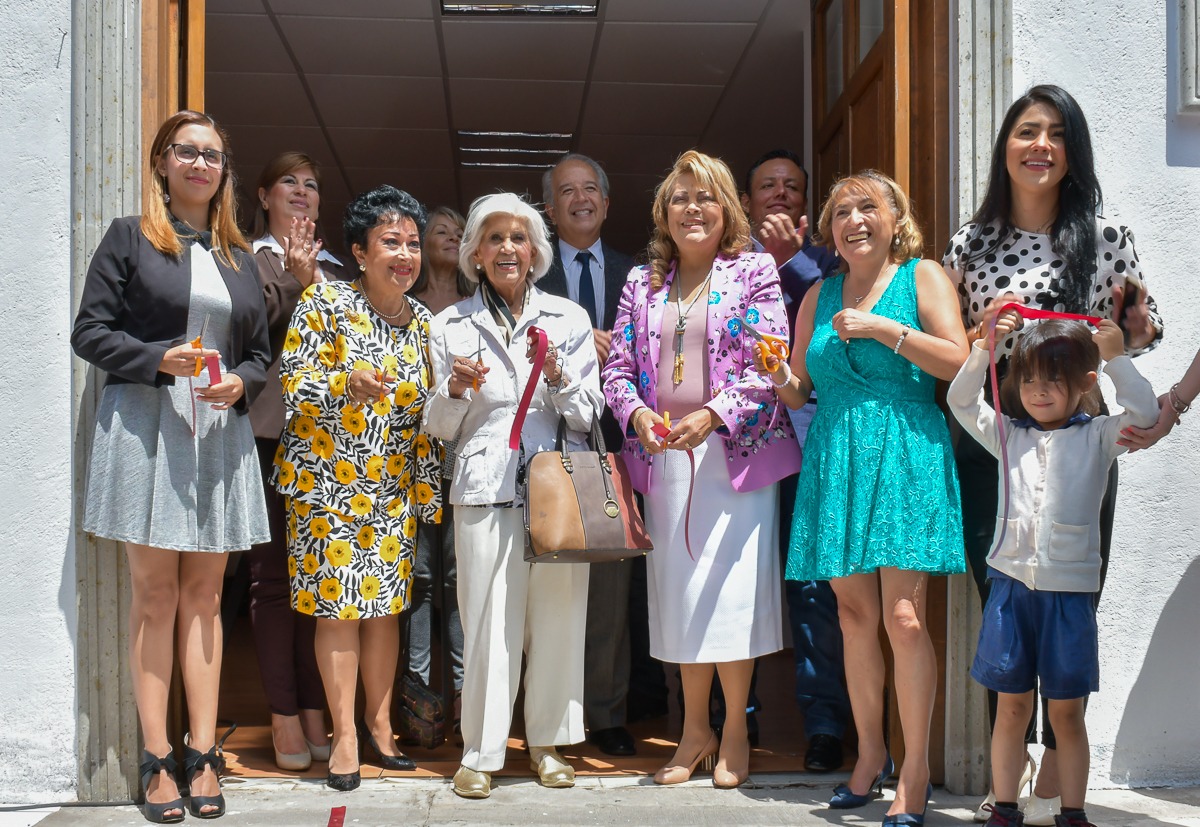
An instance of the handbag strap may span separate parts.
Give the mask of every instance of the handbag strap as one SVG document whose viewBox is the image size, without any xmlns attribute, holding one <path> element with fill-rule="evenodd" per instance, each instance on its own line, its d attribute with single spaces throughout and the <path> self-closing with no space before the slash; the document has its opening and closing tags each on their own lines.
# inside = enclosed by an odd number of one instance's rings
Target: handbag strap
<svg viewBox="0 0 1200 827">
<path fill-rule="evenodd" d="M 522 427 L 530 406 L 538 377 L 542 372 L 545 363 L 548 347 L 548 338 L 545 331 L 537 327 L 530 327 L 527 335 L 530 344 L 535 346 L 535 353 L 531 372 L 515 415 L 509 439 L 509 446 L 511 450 L 517 450 L 520 445 L 520 439 Z"/>
</svg>

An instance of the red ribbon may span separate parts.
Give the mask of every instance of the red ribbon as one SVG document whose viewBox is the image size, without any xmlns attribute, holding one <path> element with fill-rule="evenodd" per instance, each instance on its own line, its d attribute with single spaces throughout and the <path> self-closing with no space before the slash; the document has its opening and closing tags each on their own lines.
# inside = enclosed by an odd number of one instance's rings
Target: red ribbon
<svg viewBox="0 0 1200 827">
<path fill-rule="evenodd" d="M 1003 472 L 1003 511 L 1004 517 L 1000 525 L 1000 532 L 987 559 L 993 559 L 997 554 L 1005 538 L 1009 512 L 1011 495 L 1010 469 L 1007 452 L 1003 421 L 1000 405 L 999 383 L 997 370 L 995 350 L 995 329 L 997 321 L 1003 313 L 1011 310 L 1028 319 L 1059 319 L 1083 321 L 1095 326 L 1101 321 L 1100 317 L 1051 311 L 1028 307 L 1020 303 L 1010 302 L 1001 307 L 989 324 L 987 337 L 990 362 L 989 368 L 993 402 L 1001 456 L 1001 465 Z"/>
<path fill-rule="evenodd" d="M 690 514 L 693 497 L 695 480 L 695 459 L 692 449 L 685 449 L 689 460 L 690 470 L 689 488 L 685 508 L 685 546 L 691 559 L 695 560 L 690 541 Z M 656 435 L 666 439 L 670 432 L 661 421 L 653 425 L 651 430 Z"/>
<path fill-rule="evenodd" d="M 520 446 L 520 439 L 522 427 L 529 409 L 538 378 L 544 368 L 548 347 L 548 337 L 545 331 L 537 327 L 530 327 L 527 335 L 529 344 L 535 346 L 535 354 L 530 375 L 525 388 L 516 413 L 509 439 L 510 450 L 518 450 Z"/>
</svg>

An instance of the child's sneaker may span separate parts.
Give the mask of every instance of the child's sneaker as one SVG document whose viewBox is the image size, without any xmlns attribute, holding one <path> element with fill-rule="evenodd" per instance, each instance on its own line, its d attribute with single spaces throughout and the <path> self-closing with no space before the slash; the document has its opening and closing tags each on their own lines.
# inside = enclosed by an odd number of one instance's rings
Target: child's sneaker
<svg viewBox="0 0 1200 827">
<path fill-rule="evenodd" d="M 985 804 L 984 807 L 990 812 L 990 816 L 987 821 L 985 827 L 1023 827 L 1024 823 L 1024 817 L 1020 810 L 1012 808 L 994 805 Z"/>
<path fill-rule="evenodd" d="M 1073 815 L 1069 816 L 1060 814 L 1055 817 L 1055 827 L 1098 827 L 1085 819 L 1087 818 Z"/>
</svg>

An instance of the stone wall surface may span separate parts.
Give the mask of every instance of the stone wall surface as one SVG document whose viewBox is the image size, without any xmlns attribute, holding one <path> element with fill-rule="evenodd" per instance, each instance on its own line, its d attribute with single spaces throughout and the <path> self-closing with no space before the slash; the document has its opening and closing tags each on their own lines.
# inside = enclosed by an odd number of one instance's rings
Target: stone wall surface
<svg viewBox="0 0 1200 827">
<path fill-rule="evenodd" d="M 1177 116 L 1179 6 L 1178 0 L 1137 0 L 1125 3 L 1072 0 L 1013 0 L 1013 89 L 1016 96 L 1033 84 L 1048 82 L 1062 85 L 1078 99 L 1090 123 L 1106 215 L 1131 228 L 1149 288 L 1165 320 L 1165 337 L 1157 349 L 1136 359 L 1136 365 L 1161 394 L 1180 377 L 1200 344 L 1200 292 L 1195 289 L 1200 241 L 1200 118 Z M 1101 691 L 1092 698 L 1087 717 L 1093 753 L 1092 783 L 1121 785 L 1200 784 L 1200 717 L 1196 713 L 1196 687 L 1200 685 L 1200 479 L 1200 415 L 1192 412 L 1159 447 L 1120 459 L 1121 482 L 1112 558 L 1100 607 Z"/>
</svg>

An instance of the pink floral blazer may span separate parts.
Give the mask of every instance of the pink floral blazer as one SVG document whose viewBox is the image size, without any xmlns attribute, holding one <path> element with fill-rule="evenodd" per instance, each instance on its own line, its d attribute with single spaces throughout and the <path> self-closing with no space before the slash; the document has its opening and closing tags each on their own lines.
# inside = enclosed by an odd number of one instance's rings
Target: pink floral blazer
<svg viewBox="0 0 1200 827">
<path fill-rule="evenodd" d="M 768 485 L 800 470 L 801 452 L 791 422 L 766 377 L 756 372 L 753 359 L 755 339 L 742 329 L 741 316 L 758 330 L 788 339 L 788 323 L 776 267 L 770 255 L 746 252 L 734 258 L 718 257 L 713 264 L 707 308 L 707 330 L 710 400 L 705 406 L 718 414 L 732 486 L 736 491 L 751 491 Z M 651 290 L 649 265 L 632 270 L 620 298 L 609 357 L 602 373 L 602 386 L 609 406 L 627 435 L 622 451 L 635 489 L 647 493 L 652 457 L 645 452 L 630 425 L 630 417 L 643 405 L 657 411 L 657 366 L 663 341 L 662 326 L 664 311 L 676 272 L 673 266 L 658 291 Z"/>
</svg>

